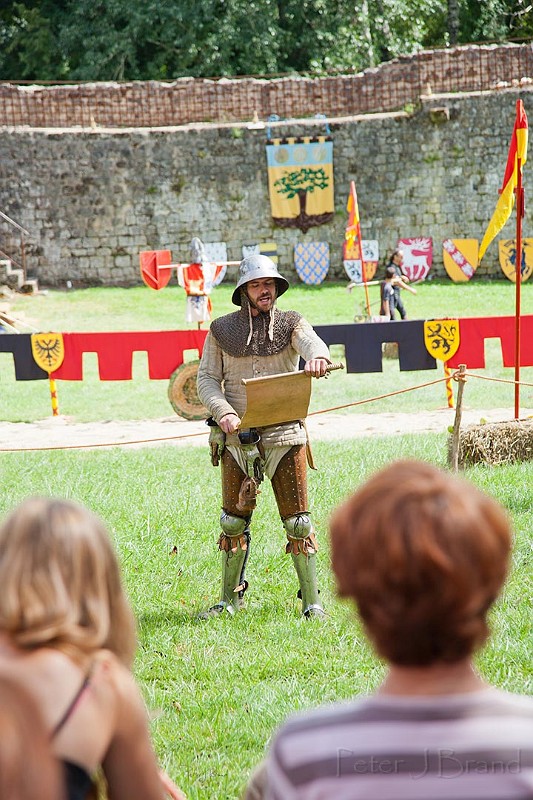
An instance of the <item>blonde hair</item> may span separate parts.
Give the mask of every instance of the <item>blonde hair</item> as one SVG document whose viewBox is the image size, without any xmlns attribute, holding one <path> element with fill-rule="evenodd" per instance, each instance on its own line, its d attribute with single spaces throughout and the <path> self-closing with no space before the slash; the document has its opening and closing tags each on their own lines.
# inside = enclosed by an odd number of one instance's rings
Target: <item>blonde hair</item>
<svg viewBox="0 0 533 800">
<path fill-rule="evenodd" d="M 7 517 L 0 529 L 0 629 L 9 635 L 14 644 L 27 650 L 45 646 L 67 651 L 74 656 L 91 653 L 102 648 L 110 649 L 128 668 L 132 663 L 136 646 L 135 625 L 132 611 L 122 586 L 118 562 L 105 527 L 100 519 L 83 506 L 64 500 L 35 497 L 26 500 Z"/>
</svg>

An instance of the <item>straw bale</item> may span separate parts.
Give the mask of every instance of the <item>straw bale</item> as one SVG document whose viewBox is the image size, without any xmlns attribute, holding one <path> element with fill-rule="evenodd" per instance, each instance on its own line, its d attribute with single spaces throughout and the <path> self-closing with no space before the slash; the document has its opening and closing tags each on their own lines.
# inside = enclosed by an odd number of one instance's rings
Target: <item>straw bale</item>
<svg viewBox="0 0 533 800">
<path fill-rule="evenodd" d="M 458 464 L 464 466 L 477 463 L 500 464 L 533 460 L 533 419 L 529 419 L 490 423 L 469 426 L 460 432 Z M 448 444 L 451 448 L 451 436 Z"/>
</svg>

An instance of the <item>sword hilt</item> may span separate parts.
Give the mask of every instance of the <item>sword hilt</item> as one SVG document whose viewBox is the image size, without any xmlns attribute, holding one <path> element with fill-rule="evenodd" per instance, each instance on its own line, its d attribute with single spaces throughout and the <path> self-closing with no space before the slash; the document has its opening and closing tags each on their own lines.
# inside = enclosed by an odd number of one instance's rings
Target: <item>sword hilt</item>
<svg viewBox="0 0 533 800">
<path fill-rule="evenodd" d="M 326 368 L 326 372 L 329 373 L 336 370 L 343 369 L 345 368 L 345 365 L 341 362 L 337 363 L 335 363 L 329 364 Z"/>
</svg>

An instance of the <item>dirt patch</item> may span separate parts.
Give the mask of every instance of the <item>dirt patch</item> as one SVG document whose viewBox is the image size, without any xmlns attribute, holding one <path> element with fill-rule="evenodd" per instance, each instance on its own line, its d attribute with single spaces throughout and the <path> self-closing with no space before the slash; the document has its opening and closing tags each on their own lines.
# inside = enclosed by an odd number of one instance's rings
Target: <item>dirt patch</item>
<svg viewBox="0 0 533 800">
<path fill-rule="evenodd" d="M 170 444 L 177 446 L 207 446 L 208 428 L 203 421 L 189 421 L 176 416 L 152 420 L 106 421 L 91 423 L 76 423 L 66 417 L 52 417 L 33 423 L 14 423 L 0 422 L 0 452 L 47 449 L 110 447 L 119 446 L 137 447 Z M 386 436 L 410 433 L 436 432 L 447 433 L 449 426 L 454 425 L 455 409 L 442 408 L 434 411 L 413 413 L 350 414 L 344 415 L 326 413 L 308 417 L 307 425 L 311 441 L 332 440 L 370 436 Z M 466 408 L 462 414 L 462 426 L 479 424 L 483 422 L 501 422 L 512 420 L 514 416 L 512 409 L 471 410 Z M 525 418 L 533 416 L 533 410 L 522 409 L 521 416 Z"/>
</svg>

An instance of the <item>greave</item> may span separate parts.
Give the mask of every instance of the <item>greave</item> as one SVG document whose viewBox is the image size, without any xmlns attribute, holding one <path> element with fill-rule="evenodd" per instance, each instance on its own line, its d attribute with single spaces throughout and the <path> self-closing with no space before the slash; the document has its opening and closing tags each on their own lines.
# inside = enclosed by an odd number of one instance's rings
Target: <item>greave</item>
<svg viewBox="0 0 533 800">
<path fill-rule="evenodd" d="M 291 553 L 294 566 L 298 577 L 302 602 L 302 612 L 304 616 L 309 609 L 316 606 L 321 607 L 317 585 L 316 572 L 316 553 L 299 553 L 297 554 Z"/>
<path fill-rule="evenodd" d="M 248 558 L 250 543 L 250 538 L 249 534 L 245 532 L 247 543 L 247 548 L 242 550 L 241 543 L 237 543 L 236 549 L 221 550 L 222 568 L 222 577 L 221 602 L 232 607 L 235 611 L 239 609 L 244 592 L 247 586 L 245 579 L 245 569 Z"/>
</svg>

